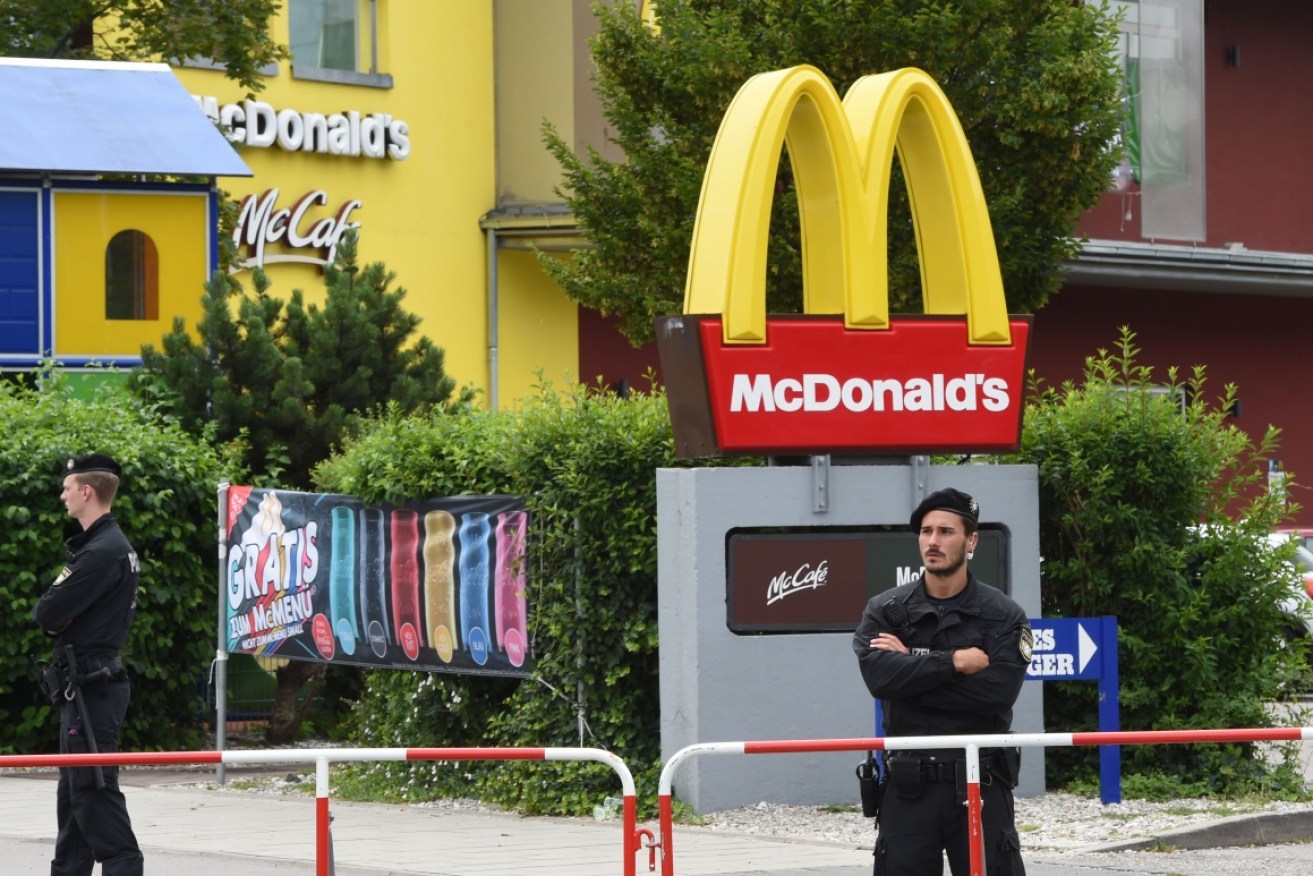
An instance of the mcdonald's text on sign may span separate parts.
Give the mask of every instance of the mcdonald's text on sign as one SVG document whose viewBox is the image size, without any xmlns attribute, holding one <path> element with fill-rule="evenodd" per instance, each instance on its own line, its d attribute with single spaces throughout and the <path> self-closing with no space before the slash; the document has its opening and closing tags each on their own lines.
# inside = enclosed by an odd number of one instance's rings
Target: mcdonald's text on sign
<svg viewBox="0 0 1313 876">
<path fill-rule="evenodd" d="M 754 76 L 740 89 L 721 124 L 706 172 L 691 247 L 683 315 L 658 318 L 657 337 L 678 453 L 686 458 L 749 453 L 995 451 L 1016 449 L 1020 432 L 1029 318 L 1009 317 L 983 190 L 960 124 L 942 91 L 923 71 L 908 69 L 860 78 L 842 101 L 820 70 L 804 66 Z M 803 314 L 765 316 L 765 283 L 769 220 L 780 153 L 787 147 L 793 167 L 803 244 Z M 895 152 L 903 167 L 918 244 L 925 315 L 889 317 L 886 242 L 888 189 Z"/>
<path fill-rule="evenodd" d="M 704 364 L 707 401 L 715 430 L 704 439 L 725 454 L 784 452 L 886 450 L 912 452 L 931 444 L 944 451 L 1004 450 L 1015 446 L 1022 408 L 1025 357 L 1016 355 L 1019 344 L 1023 354 L 1030 322 L 1013 320 L 1013 345 L 972 347 L 965 343 L 962 321 L 930 317 L 895 317 L 887 332 L 847 331 L 839 321 L 799 316 L 772 318 L 767 345 L 721 346 L 721 320 L 711 317 L 683 317 L 681 326 L 663 325 L 663 331 L 683 334 L 689 360 L 696 356 Z"/>
</svg>

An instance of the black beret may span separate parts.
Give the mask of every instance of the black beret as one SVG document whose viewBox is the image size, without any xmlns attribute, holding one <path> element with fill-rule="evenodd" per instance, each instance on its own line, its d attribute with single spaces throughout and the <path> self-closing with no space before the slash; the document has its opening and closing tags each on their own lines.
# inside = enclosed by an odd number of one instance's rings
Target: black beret
<svg viewBox="0 0 1313 876">
<path fill-rule="evenodd" d="M 974 524 L 979 522 L 979 505 L 973 497 L 956 489 L 949 488 L 934 492 L 925 498 L 918 506 L 910 518 L 912 532 L 919 532 L 922 520 L 927 513 L 938 510 L 952 512 L 969 520 Z"/>
<path fill-rule="evenodd" d="M 114 459 L 105 454 L 95 452 L 69 458 L 65 467 L 65 475 L 97 472 L 106 472 L 121 478 L 121 467 Z"/>
</svg>

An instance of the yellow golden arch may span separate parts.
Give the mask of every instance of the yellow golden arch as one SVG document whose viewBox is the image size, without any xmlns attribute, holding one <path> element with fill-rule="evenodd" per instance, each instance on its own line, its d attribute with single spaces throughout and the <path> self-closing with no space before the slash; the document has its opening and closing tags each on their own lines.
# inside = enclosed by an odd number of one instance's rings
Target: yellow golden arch
<svg viewBox="0 0 1313 876">
<path fill-rule="evenodd" d="M 896 147 L 908 188 L 920 262 L 925 313 L 966 314 L 970 344 L 1010 344 L 1011 338 L 999 265 L 984 195 L 963 129 L 945 94 L 925 72 L 912 68 L 859 78 L 841 102 L 829 80 L 815 67 L 804 65 L 754 76 L 741 87 L 722 120 L 704 178 L 693 235 L 684 305 L 685 314 L 723 314 L 725 344 L 765 343 L 765 279 L 770 210 L 781 148 L 787 144 L 795 179 L 802 234 L 804 313 L 844 314 L 847 328 L 888 329 L 887 213 L 890 171 Z"/>
</svg>

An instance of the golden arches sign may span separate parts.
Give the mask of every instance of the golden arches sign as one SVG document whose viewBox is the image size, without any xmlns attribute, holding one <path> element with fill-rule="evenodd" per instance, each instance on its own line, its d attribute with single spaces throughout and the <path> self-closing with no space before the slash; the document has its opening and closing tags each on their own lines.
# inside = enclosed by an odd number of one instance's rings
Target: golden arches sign
<svg viewBox="0 0 1313 876">
<path fill-rule="evenodd" d="M 888 327 L 886 228 L 890 172 L 896 146 L 908 186 L 920 260 L 926 314 L 967 314 L 969 339 L 974 344 L 1010 343 L 1006 304 L 985 198 L 964 132 L 944 93 L 924 71 L 909 69 L 859 78 L 842 102 L 827 78 L 813 66 L 802 66 L 756 75 L 739 90 L 722 121 L 704 179 L 694 232 L 685 298 L 684 313 L 723 313 L 725 343 L 762 343 L 765 338 L 765 257 L 772 196 L 781 146 L 787 145 L 794 172 L 803 237 L 805 313 L 844 313 L 847 328 L 883 329 Z"/>
<path fill-rule="evenodd" d="M 658 319 L 657 336 L 678 452 L 686 458 L 730 453 L 909 452 L 1013 449 L 1018 442 L 1029 319 L 1007 315 L 999 265 L 983 191 L 963 130 L 944 93 L 922 70 L 908 69 L 859 78 L 843 101 L 815 67 L 801 66 L 757 75 L 743 85 L 726 112 L 709 159 L 694 227 L 683 315 Z M 764 309 L 770 213 L 781 149 L 787 146 L 794 174 L 802 232 L 804 314 L 769 318 Z M 925 315 L 890 317 L 888 304 L 887 225 L 889 182 L 895 153 L 904 168 L 921 267 Z"/>
</svg>

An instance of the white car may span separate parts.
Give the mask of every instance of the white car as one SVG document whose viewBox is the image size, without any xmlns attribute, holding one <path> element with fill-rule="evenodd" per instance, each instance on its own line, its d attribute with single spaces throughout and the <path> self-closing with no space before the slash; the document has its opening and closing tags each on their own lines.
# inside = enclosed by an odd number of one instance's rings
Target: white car
<svg viewBox="0 0 1313 876">
<path fill-rule="evenodd" d="M 1292 631 L 1303 630 L 1308 636 L 1313 636 L 1313 553 L 1306 545 L 1304 539 L 1294 532 L 1274 532 L 1268 536 L 1268 545 L 1275 550 L 1290 541 L 1296 542 L 1295 553 L 1292 561 L 1300 573 L 1298 586 L 1293 586 L 1290 593 L 1280 602 L 1281 607 L 1292 620 Z"/>
</svg>

